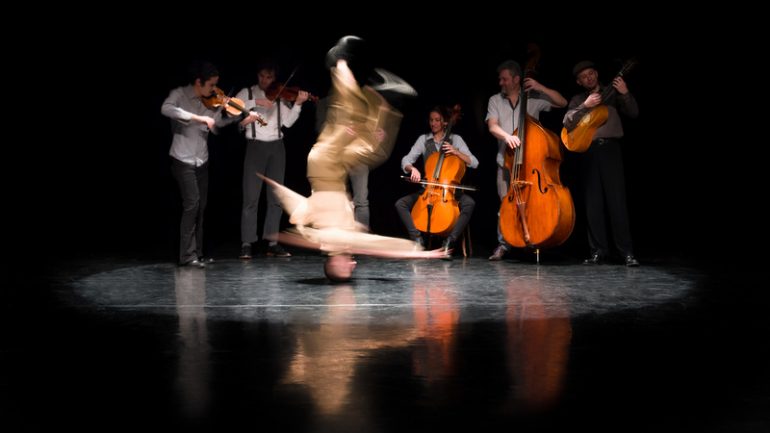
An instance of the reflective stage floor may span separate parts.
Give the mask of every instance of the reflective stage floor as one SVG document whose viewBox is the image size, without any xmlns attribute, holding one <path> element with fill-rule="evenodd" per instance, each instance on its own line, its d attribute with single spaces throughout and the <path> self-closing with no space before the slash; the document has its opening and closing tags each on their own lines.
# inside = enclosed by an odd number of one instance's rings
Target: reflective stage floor
<svg viewBox="0 0 770 433">
<path fill-rule="evenodd" d="M 769 432 L 770 426 L 770 359 L 766 289 L 756 281 L 760 271 L 723 266 L 698 266 L 659 262 L 632 269 L 617 265 L 588 266 L 572 263 L 489 262 L 485 258 L 445 261 L 404 261 L 361 258 L 352 282 L 332 285 L 322 277 L 322 257 L 309 253 L 287 259 L 221 260 L 203 270 L 177 267 L 173 264 L 106 257 L 72 260 L 41 269 L 31 266 L 13 271 L 3 296 L 0 425 L 3 431 L 115 431 L 424 432 L 466 431 L 551 432 L 575 431 L 632 432 Z"/>
</svg>

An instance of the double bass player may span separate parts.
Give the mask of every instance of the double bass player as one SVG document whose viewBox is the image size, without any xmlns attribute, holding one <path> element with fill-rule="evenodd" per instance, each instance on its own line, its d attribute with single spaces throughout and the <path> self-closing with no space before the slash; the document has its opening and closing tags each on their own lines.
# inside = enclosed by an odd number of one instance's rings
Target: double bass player
<svg viewBox="0 0 770 433">
<path fill-rule="evenodd" d="M 539 119 L 540 112 L 549 111 L 553 107 L 561 108 L 567 106 L 567 100 L 558 92 L 545 86 L 531 78 L 523 78 L 521 67 L 515 60 L 505 60 L 497 68 L 500 91 L 489 98 L 486 120 L 489 132 L 498 140 L 497 167 L 497 187 L 498 195 L 501 201 L 507 196 L 510 183 L 510 175 L 504 164 L 504 157 L 507 149 L 514 149 L 520 145 L 519 139 L 513 132 L 519 128 L 518 121 L 520 116 L 521 96 L 522 91 L 534 90 L 528 99 L 526 111 L 535 120 Z M 504 239 L 498 225 L 498 245 L 489 259 L 493 261 L 501 260 L 511 247 Z"/>
</svg>

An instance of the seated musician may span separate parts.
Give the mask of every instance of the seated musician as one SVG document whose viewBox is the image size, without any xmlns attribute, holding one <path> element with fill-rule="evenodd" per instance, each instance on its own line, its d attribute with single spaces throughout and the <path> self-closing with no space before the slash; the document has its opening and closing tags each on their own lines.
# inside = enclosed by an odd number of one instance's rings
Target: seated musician
<svg viewBox="0 0 770 433">
<path fill-rule="evenodd" d="M 402 158 L 401 165 L 403 171 L 409 175 L 409 180 L 418 184 L 423 178 L 421 171 L 413 165 L 421 154 L 425 162 L 434 152 L 443 151 L 447 155 L 453 155 L 461 159 L 467 167 L 476 168 L 479 163 L 477 159 L 471 152 L 461 136 L 455 134 L 445 137 L 446 130 L 448 125 L 449 113 L 446 108 L 437 106 L 430 111 L 429 118 L 430 133 L 420 135 L 407 155 Z M 444 242 L 442 248 L 445 254 L 445 259 L 451 260 L 451 255 L 455 245 L 469 221 L 476 202 L 468 194 L 464 194 L 457 188 L 454 193 L 460 211 L 460 215 L 450 233 Z M 421 233 L 416 227 L 411 215 L 412 209 L 418 201 L 423 191 L 418 191 L 401 198 L 395 202 L 396 210 L 410 237 L 422 247 L 424 243 Z M 424 177 L 429 179 L 432 173 L 426 173 Z"/>
</svg>

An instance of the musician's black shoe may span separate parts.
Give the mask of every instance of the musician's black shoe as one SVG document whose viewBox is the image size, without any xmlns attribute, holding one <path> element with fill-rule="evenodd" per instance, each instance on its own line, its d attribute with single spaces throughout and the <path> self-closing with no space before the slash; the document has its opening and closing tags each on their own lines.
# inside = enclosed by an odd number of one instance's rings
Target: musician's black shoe
<svg viewBox="0 0 770 433">
<path fill-rule="evenodd" d="M 632 255 L 629 255 L 625 257 L 625 265 L 628 267 L 638 267 L 641 265 L 640 264 L 636 258 Z"/>
<path fill-rule="evenodd" d="M 180 263 L 179 265 L 180 267 L 197 268 L 201 269 L 205 268 L 205 264 L 201 262 L 197 259 L 195 259 L 184 263 Z"/>
<path fill-rule="evenodd" d="M 252 248 L 251 244 L 245 243 L 247 244 L 242 244 L 241 249 L 241 251 L 239 255 L 239 259 L 246 260 L 250 260 L 252 257 Z"/>
<path fill-rule="evenodd" d="M 594 254 L 593 254 L 588 258 L 583 261 L 584 266 L 585 265 L 598 265 L 603 263 L 604 259 L 600 254 L 596 253 Z"/>
<path fill-rule="evenodd" d="M 284 250 L 280 244 L 269 245 L 266 255 L 267 254 L 268 257 L 291 257 L 291 255 L 288 251 Z"/>
</svg>

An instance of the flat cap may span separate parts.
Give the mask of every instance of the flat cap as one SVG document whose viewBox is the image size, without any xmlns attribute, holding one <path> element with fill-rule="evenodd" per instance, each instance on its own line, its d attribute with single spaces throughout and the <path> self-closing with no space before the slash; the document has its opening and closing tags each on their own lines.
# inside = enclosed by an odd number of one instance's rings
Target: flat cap
<svg viewBox="0 0 770 433">
<path fill-rule="evenodd" d="M 573 68 L 573 75 L 575 78 L 584 70 L 590 68 L 596 69 L 595 65 L 592 61 L 586 60 L 577 63 Z"/>
</svg>

